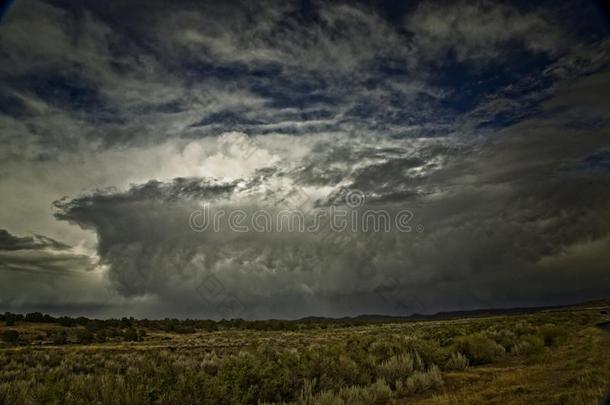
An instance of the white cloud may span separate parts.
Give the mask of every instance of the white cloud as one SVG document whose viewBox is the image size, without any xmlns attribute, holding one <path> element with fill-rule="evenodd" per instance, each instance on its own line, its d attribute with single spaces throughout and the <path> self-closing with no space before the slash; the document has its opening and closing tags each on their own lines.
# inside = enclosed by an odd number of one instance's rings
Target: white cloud
<svg viewBox="0 0 610 405">
<path fill-rule="evenodd" d="M 530 51 L 555 55 L 564 45 L 564 39 L 552 23 L 535 12 L 522 12 L 513 6 L 486 1 L 463 1 L 449 2 L 444 4 L 428 1 L 420 4 L 415 12 L 408 16 L 406 26 L 414 35 L 413 40 L 420 56 L 428 60 L 442 62 L 449 51 L 453 52 L 458 61 L 468 60 L 482 62 L 501 58 L 504 53 L 502 47 L 511 46 L 511 42 L 520 44 Z"/>
</svg>

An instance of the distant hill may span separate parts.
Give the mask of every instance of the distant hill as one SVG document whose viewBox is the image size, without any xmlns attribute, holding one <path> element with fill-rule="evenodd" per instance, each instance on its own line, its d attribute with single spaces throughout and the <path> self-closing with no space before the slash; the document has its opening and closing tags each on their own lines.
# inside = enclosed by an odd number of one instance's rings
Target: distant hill
<svg viewBox="0 0 610 405">
<path fill-rule="evenodd" d="M 374 314 L 364 314 L 352 317 L 338 317 L 340 318 L 310 316 L 298 319 L 296 321 L 303 322 L 340 321 L 390 322 L 395 321 L 418 320 L 441 320 L 468 317 L 479 317 L 499 315 L 524 314 L 569 308 L 582 308 L 599 307 L 601 308 L 610 307 L 610 299 L 602 299 L 600 300 L 590 301 L 583 303 L 563 305 L 532 307 L 496 308 L 440 312 L 433 314 L 414 314 L 407 316 L 397 316 Z"/>
</svg>

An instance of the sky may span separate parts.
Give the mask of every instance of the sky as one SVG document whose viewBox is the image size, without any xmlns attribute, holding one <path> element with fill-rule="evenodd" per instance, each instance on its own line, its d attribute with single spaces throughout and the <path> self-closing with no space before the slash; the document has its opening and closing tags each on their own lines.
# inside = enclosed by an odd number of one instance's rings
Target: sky
<svg viewBox="0 0 610 405">
<path fill-rule="evenodd" d="M 610 283 L 610 16 L 599 1 L 318 1 L 119 1 L 15 0 L 0 20 L 0 311 L 48 313 L 99 317 L 295 319 L 306 316 L 403 315 L 441 311 L 564 304 L 609 296 Z M 368 210 L 402 218 L 404 227 L 377 228 L 360 226 L 343 233 L 323 225 L 318 231 L 199 226 L 202 215 L 264 212 L 272 218 L 284 211 L 301 212 L 308 219 L 331 208 L 360 214 Z"/>
</svg>

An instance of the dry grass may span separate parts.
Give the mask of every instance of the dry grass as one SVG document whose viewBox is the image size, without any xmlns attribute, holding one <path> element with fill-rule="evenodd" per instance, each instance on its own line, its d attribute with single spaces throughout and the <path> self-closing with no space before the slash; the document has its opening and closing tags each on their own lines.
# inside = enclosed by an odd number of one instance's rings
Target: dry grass
<svg viewBox="0 0 610 405">
<path fill-rule="evenodd" d="M 585 327 L 571 336 L 569 340 L 557 348 L 532 359 L 516 357 L 497 365 L 476 367 L 464 372 L 445 373 L 446 391 L 437 395 L 420 397 L 417 401 L 410 400 L 409 403 L 433 404 L 523 404 L 527 403 L 546 404 L 598 404 L 610 390 L 610 334 L 598 328 L 592 327 Z"/>
</svg>

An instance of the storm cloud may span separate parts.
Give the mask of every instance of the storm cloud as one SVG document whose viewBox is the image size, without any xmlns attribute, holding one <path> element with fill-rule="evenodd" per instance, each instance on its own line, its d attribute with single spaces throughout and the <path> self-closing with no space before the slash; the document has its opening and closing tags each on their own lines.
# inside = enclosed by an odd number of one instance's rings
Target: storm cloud
<svg viewBox="0 0 610 405">
<path fill-rule="evenodd" d="M 292 318 L 310 315 L 340 316 L 367 313 L 405 314 L 486 307 L 546 305 L 603 297 L 610 288 L 610 169 L 610 110 L 605 92 L 610 88 L 608 27 L 600 11 L 591 5 L 421 1 L 398 8 L 394 3 L 270 2 L 255 5 L 245 2 L 147 2 L 145 13 L 137 2 L 77 4 L 58 0 L 42 2 L 17 1 L 0 26 L 0 114 L 1 138 L 0 191 L 3 195 L 0 216 L 0 282 L 18 289 L 1 288 L 0 302 L 6 309 L 35 308 L 102 316 Z M 206 206 L 213 212 L 277 213 L 283 210 L 302 210 L 308 218 L 319 209 L 346 208 L 346 197 L 355 192 L 365 197 L 357 211 L 413 212 L 409 231 L 312 232 L 192 229 L 192 214 Z M 41 271 L 61 292 L 81 288 L 87 296 L 54 295 L 31 275 Z"/>
</svg>

